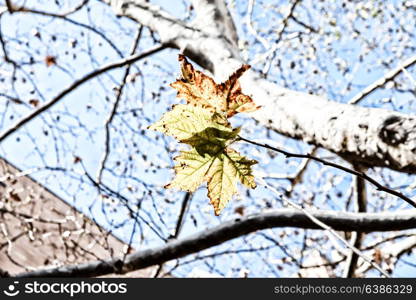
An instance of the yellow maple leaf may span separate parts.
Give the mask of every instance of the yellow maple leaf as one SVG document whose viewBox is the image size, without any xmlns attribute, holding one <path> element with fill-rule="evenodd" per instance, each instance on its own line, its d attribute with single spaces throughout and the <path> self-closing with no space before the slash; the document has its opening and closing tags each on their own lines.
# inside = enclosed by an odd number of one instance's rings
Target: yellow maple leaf
<svg viewBox="0 0 416 300">
<path fill-rule="evenodd" d="M 217 216 L 237 192 L 238 182 L 253 190 L 256 186 L 252 172 L 252 167 L 257 161 L 249 159 L 229 147 L 236 141 L 241 128 L 232 128 L 227 118 L 241 112 L 249 112 L 259 109 L 250 97 L 242 93 L 238 80 L 250 66 L 244 65 L 231 75 L 228 80 L 220 84 L 216 84 L 212 78 L 194 69 L 184 56 L 180 54 L 179 58 L 183 77 L 170 85 L 178 91 L 177 96 L 186 100 L 188 104 L 178 104 L 173 106 L 171 110 L 165 113 L 160 120 L 147 128 L 158 131 L 175 138 L 180 142 L 188 145 L 191 149 L 187 151 L 180 151 L 180 155 L 174 158 L 175 178 L 164 188 L 175 188 L 193 193 L 202 183 L 207 182 L 208 196 Z"/>
<path fill-rule="evenodd" d="M 252 112 L 259 108 L 249 96 L 242 93 L 241 87 L 238 81 L 245 71 L 249 69 L 250 65 L 243 65 L 230 76 L 228 80 L 220 84 L 216 84 L 212 78 L 197 70 L 188 62 L 185 56 L 179 55 L 179 60 L 181 67 L 182 77 L 170 85 L 178 91 L 177 97 L 186 100 L 188 104 L 205 108 L 211 111 L 224 114 L 229 117 L 241 112 Z"/>
<path fill-rule="evenodd" d="M 175 158 L 176 165 L 174 167 L 176 175 L 173 181 L 165 186 L 167 188 L 176 188 L 190 192 L 194 192 L 203 182 L 207 181 L 208 191 L 208 196 L 214 208 L 215 215 L 218 216 L 226 205 L 237 192 L 237 183 L 240 182 L 249 188 L 257 188 L 252 173 L 252 165 L 257 164 L 256 160 L 247 159 L 236 151 L 230 148 L 220 149 L 215 153 L 208 151 L 202 153 L 193 147 L 190 151 L 181 151 L 180 155 Z"/>
</svg>

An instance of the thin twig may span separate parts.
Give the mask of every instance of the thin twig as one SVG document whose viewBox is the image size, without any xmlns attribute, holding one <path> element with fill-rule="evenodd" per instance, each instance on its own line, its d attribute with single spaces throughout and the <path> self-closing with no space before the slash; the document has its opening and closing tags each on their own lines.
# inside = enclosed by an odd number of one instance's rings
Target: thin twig
<svg viewBox="0 0 416 300">
<path fill-rule="evenodd" d="M 394 69 L 392 70 L 376 81 L 368 86 L 358 94 L 351 99 L 348 103 L 349 104 L 355 104 L 357 103 L 377 89 L 382 87 L 383 86 L 388 82 L 395 79 L 401 72 L 407 68 L 408 68 L 413 65 L 416 64 L 416 56 L 414 56 L 406 60 Z"/>
<path fill-rule="evenodd" d="M 11 15 L 15 10 L 16 9 L 10 0 L 6 0 L 6 2 L 5 0 L 7 8 L 9 12 Z"/>
<path fill-rule="evenodd" d="M 91 31 L 99 36 L 109 44 L 121 58 L 123 54 L 113 41 L 104 34 L 97 29 L 90 25 L 79 22 L 68 17 L 71 14 L 82 8 L 86 3 L 88 1 L 84 1 L 81 5 L 74 8 L 67 12 L 59 14 L 55 13 L 37 10 L 24 7 L 19 7 L 21 8 L 14 9 L 14 12 L 19 13 L 28 13 L 45 17 L 58 18 L 63 20 L 74 25 L 82 27 Z"/>
<path fill-rule="evenodd" d="M 374 185 L 378 190 L 383 191 L 387 193 L 395 196 L 402 199 L 416 209 L 416 202 L 406 196 L 400 192 L 387 187 L 381 184 L 373 178 L 362 172 L 356 171 L 338 164 L 330 162 L 318 157 L 313 156 L 309 154 L 301 154 L 293 153 L 280 149 L 271 146 L 267 144 L 263 144 L 252 141 L 239 136 L 238 139 L 257 146 L 261 147 L 278 152 L 284 155 L 289 158 L 291 157 L 300 158 L 308 158 L 321 163 L 325 165 L 333 167 L 354 175 L 360 177 Z"/>
<path fill-rule="evenodd" d="M 270 48 L 270 44 L 269 43 L 266 39 L 259 35 L 257 31 L 254 28 L 252 23 L 253 7 L 255 2 L 254 0 L 250 0 L 248 1 L 247 14 L 246 25 L 248 30 L 263 46 L 266 50 Z"/>
<path fill-rule="evenodd" d="M 297 6 L 301 1 L 299 0 L 294 0 L 287 15 L 283 20 L 283 25 L 281 29 L 280 31 L 279 29 L 278 35 L 274 42 L 274 46 L 268 51 L 266 57 L 263 59 L 267 59 L 267 61 L 263 69 L 262 74 L 266 75 L 270 69 L 272 61 L 273 61 L 276 54 L 276 50 L 279 48 L 281 40 L 282 40 L 284 32 L 285 32 L 289 21 L 294 14 L 295 10 Z M 272 56 L 273 57 L 269 58 L 271 54 Z"/>
<path fill-rule="evenodd" d="M 98 184 L 92 176 L 86 170 L 84 165 L 82 165 L 84 172 L 84 174 L 91 183 L 98 189 L 100 193 L 104 192 L 106 194 L 114 196 L 118 198 L 125 206 L 129 213 L 131 217 L 135 219 L 137 218 L 138 219 L 147 225 L 151 231 L 157 235 L 162 241 L 166 242 L 169 239 L 167 239 L 163 236 L 161 232 L 160 232 L 152 226 L 151 226 L 150 222 L 145 219 L 134 209 L 129 205 L 129 199 L 128 199 L 124 196 L 118 192 L 114 190 L 108 186 L 102 183 Z"/>
<path fill-rule="evenodd" d="M 100 162 L 98 170 L 97 182 L 101 184 L 102 176 L 110 151 L 110 126 L 113 120 L 120 102 L 122 96 L 123 90 L 126 84 L 129 73 L 130 73 L 131 65 L 130 63 L 126 68 L 121 84 L 117 90 L 116 99 L 113 106 L 109 116 L 105 123 L 105 141 L 104 143 L 105 147 L 104 154 Z M 138 30 L 131 49 L 130 54 L 131 56 L 135 53 L 139 43 L 142 34 L 143 28 L 141 25 Z"/>
<path fill-rule="evenodd" d="M 286 196 L 290 196 L 294 189 L 297 184 L 302 181 L 302 179 L 311 160 L 312 159 L 306 159 L 301 165 L 298 169 L 295 175 L 289 179 L 291 184 L 289 185 L 291 186 L 286 189 Z M 310 155 L 314 156 L 317 151 L 318 147 L 313 147 L 313 148 L 310 153 Z"/>
<path fill-rule="evenodd" d="M 355 187 L 355 211 L 360 212 L 366 212 L 367 197 L 366 184 L 363 178 L 356 176 L 354 181 Z M 358 255 L 351 250 L 346 260 L 346 265 L 344 269 L 343 277 L 348 278 L 354 277 L 354 273 L 357 265 L 358 259 Z M 363 233 L 352 232 L 350 241 L 353 246 L 357 248 L 361 248 L 361 243 L 363 239 Z M 355 171 L 361 171 L 361 167 L 358 165 L 353 165 Z"/>
<path fill-rule="evenodd" d="M 323 229 L 327 231 L 341 242 L 352 251 L 376 269 L 387 278 L 390 276 L 382 268 L 372 261 L 372 259 L 368 257 L 358 249 L 351 244 L 343 238 L 332 228 L 317 218 L 310 212 L 299 205 L 291 201 L 285 197 L 275 189 L 269 185 L 261 178 L 257 178 L 257 181 L 261 183 L 264 187 L 268 189 L 280 197 L 282 201 L 305 214 L 311 221 Z"/>
<path fill-rule="evenodd" d="M 175 231 L 171 238 L 173 239 L 177 239 L 182 229 L 182 226 L 184 221 L 185 215 L 188 210 L 190 202 L 192 198 L 192 193 L 188 192 L 186 192 L 184 197 L 182 203 L 180 211 L 175 229 Z M 155 278 L 157 278 L 160 274 L 163 269 L 164 263 L 160 264 L 159 264 L 157 269 L 153 276 Z"/>
<path fill-rule="evenodd" d="M 373 250 L 380 245 L 388 242 L 393 241 L 397 239 L 400 239 L 413 236 L 416 235 L 416 233 L 415 232 L 411 233 L 407 233 L 399 232 L 401 233 L 396 233 L 381 240 L 375 242 L 362 248 L 362 251 Z"/>
<path fill-rule="evenodd" d="M 307 29 L 311 32 L 315 33 L 319 33 L 319 30 L 316 29 L 310 25 L 307 24 L 300 20 L 294 15 L 292 13 L 291 19 L 299 25 Z"/>
<path fill-rule="evenodd" d="M 14 125 L 0 134 L 0 144 L 9 136 L 14 133 L 27 123 L 29 122 L 59 102 L 63 98 L 67 95 L 86 82 L 104 73 L 117 68 L 122 67 L 126 65 L 131 64 L 139 60 L 151 55 L 168 47 L 168 44 L 163 44 L 142 53 L 133 55 L 126 58 L 113 63 L 108 64 L 87 74 L 73 83 L 62 91 L 56 96 L 48 102 L 44 104 L 36 110 L 20 120 Z"/>
<path fill-rule="evenodd" d="M 34 9 L 28 8 L 23 6 L 19 7 L 18 8 L 14 7 L 13 12 L 26 12 L 33 13 L 41 15 L 56 17 L 60 18 L 61 17 L 65 17 L 74 13 L 78 11 L 84 7 L 89 1 L 90 0 L 83 0 L 83 1 L 74 7 L 67 11 L 59 14 L 50 12 L 41 11 Z"/>
</svg>

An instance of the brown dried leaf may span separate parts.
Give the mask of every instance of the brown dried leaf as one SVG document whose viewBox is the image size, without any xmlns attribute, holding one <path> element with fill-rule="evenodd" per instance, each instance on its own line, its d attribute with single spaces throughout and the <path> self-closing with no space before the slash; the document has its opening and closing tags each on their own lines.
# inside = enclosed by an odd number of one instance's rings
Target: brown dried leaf
<svg viewBox="0 0 416 300">
<path fill-rule="evenodd" d="M 30 99 L 29 102 L 29 104 L 33 106 L 33 107 L 37 107 L 39 104 L 39 100 L 35 99 Z"/>
<path fill-rule="evenodd" d="M 56 65 L 57 61 L 56 63 L 56 57 L 51 55 L 47 55 L 45 58 L 45 62 L 48 68 L 49 67 L 55 65 Z"/>
<path fill-rule="evenodd" d="M 179 54 L 179 59 L 181 66 L 182 77 L 170 85 L 178 91 L 177 97 L 185 99 L 188 104 L 205 108 L 211 111 L 225 114 L 228 118 L 240 112 L 252 112 L 259 108 L 250 97 L 242 93 L 238 79 L 242 76 L 244 72 L 251 67 L 248 65 L 243 65 L 235 72 L 230 76 L 228 80 L 220 84 L 216 84 L 212 78 L 199 71 L 194 69 L 192 65 L 187 60 L 185 56 Z"/>
<path fill-rule="evenodd" d="M 236 207 L 234 210 L 234 212 L 242 216 L 244 216 L 245 212 L 245 207 L 241 205 L 241 206 Z"/>
<path fill-rule="evenodd" d="M 73 159 L 73 163 L 76 164 L 82 161 L 82 159 L 78 156 L 74 156 Z"/>
</svg>

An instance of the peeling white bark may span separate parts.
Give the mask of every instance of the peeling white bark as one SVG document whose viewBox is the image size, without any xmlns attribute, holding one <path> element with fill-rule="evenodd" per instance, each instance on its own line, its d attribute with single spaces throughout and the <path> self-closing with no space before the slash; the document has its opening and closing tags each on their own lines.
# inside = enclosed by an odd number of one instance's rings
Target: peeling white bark
<svg viewBox="0 0 416 300">
<path fill-rule="evenodd" d="M 261 123 L 273 129 L 280 133 L 327 149 L 339 155 L 352 162 L 359 162 L 367 166 L 375 166 L 386 167 L 405 172 L 416 173 L 416 117 L 402 114 L 382 109 L 360 107 L 328 101 L 319 97 L 274 87 L 269 89 L 261 83 L 265 80 L 252 78 L 254 85 L 250 85 L 254 99 L 257 104 L 263 105 L 264 109 L 252 115 Z M 259 97 L 262 92 L 267 94 Z M 263 91 L 255 91 L 259 89 Z"/>
<path fill-rule="evenodd" d="M 386 167 L 408 173 L 416 173 L 416 117 L 383 109 L 367 108 L 329 101 L 321 97 L 282 88 L 253 71 L 249 71 L 241 79 L 242 90 L 252 96 L 257 104 L 262 105 L 262 109 L 251 115 L 260 123 L 286 136 L 319 146 L 331 151 L 351 162 L 360 163 L 366 166 Z M 201 66 L 213 73 L 218 81 L 223 80 L 243 63 L 237 47 L 235 29 L 228 11 L 221 0 L 194 0 L 193 4 L 199 15 L 190 25 L 174 18 L 158 7 L 142 1 L 107 0 L 106 2 L 112 5 L 119 15 L 126 16 L 148 27 L 159 34 L 161 41 L 179 49 Z"/>
</svg>

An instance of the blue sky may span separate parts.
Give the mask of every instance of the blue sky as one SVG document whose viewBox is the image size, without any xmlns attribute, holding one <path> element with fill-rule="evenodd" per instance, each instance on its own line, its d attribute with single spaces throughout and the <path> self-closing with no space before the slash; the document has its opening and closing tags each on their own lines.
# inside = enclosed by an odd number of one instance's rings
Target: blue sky
<svg viewBox="0 0 416 300">
<path fill-rule="evenodd" d="M 82 175 L 84 166 L 90 175 L 95 176 L 104 148 L 104 133 L 102 129 L 114 99 L 114 90 L 123 76 L 124 69 L 119 69 L 93 80 L 74 91 L 50 111 L 28 124 L 0 146 L 0 154 L 22 169 L 41 167 L 63 167 L 67 172 L 44 170 L 30 174 L 66 200 L 127 241 L 134 223 L 117 200 L 103 200 Z M 143 224 L 143 232 L 136 235 L 135 247 L 163 244 L 156 231 L 165 238 L 175 229 L 174 221 L 179 211 L 183 193 L 162 188 L 171 178 L 172 158 L 179 148 L 174 140 L 153 132 L 145 131 L 148 125 L 157 120 L 170 105 L 177 102 L 174 91 L 166 86 L 179 75 L 175 50 L 166 50 L 136 64 L 131 72 L 146 75 L 127 85 L 112 131 L 112 154 L 102 180 L 105 184 L 132 200 L 132 205 L 141 207 L 143 222 L 151 223 L 153 229 Z M 334 4 L 336 26 L 332 26 L 331 16 L 319 17 L 317 10 L 313 10 L 313 1 L 304 1 L 298 10 L 298 18 L 310 22 L 310 26 L 325 29 L 322 34 L 305 42 L 288 39 L 293 33 L 306 31 L 298 24 L 290 23 L 283 46 L 277 53 L 274 61 L 281 60 L 281 67 L 274 66 L 270 69 L 269 78 L 279 84 L 296 90 L 320 94 L 338 102 L 346 102 L 363 88 L 381 77 L 390 69 L 414 53 L 416 42 L 412 33 L 403 33 L 410 41 L 403 43 L 401 35 L 388 34 L 388 28 L 402 21 L 395 17 L 372 20 L 356 18 L 354 27 L 366 39 L 354 38 L 345 33 L 351 31 L 348 15 L 342 15 L 341 3 Z M 117 50 L 127 56 L 138 26 L 131 21 L 114 19 L 111 9 L 93 0 L 90 11 L 82 10 L 72 15 L 71 19 L 100 28 L 114 44 L 116 49 L 99 36 L 67 22 L 39 16 L 2 16 L 2 30 L 10 41 L 10 49 L 18 48 L 12 55 L 14 59 L 26 61 L 32 55 L 37 62 L 35 75 L 29 76 L 32 66 L 24 66 L 17 76 L 34 78 L 38 90 L 32 93 L 33 86 L 19 82 L 16 90 L 10 90 L 10 82 L 0 85 L 2 90 L 26 99 L 34 97 L 42 102 L 47 101 L 76 79 L 104 64 L 120 59 Z M 313 195 L 315 205 L 320 208 L 345 209 L 345 200 L 352 178 L 346 174 L 311 163 L 304 183 L 297 187 L 294 201 L 300 201 Z M 182 236 L 210 227 L 237 216 L 233 209 L 244 204 L 247 213 L 261 211 L 269 205 L 280 207 L 281 203 L 261 188 L 250 192 L 250 203 L 245 198 L 246 191 L 242 189 L 241 197 L 232 202 L 219 218 L 215 217 L 206 197 L 206 190 L 202 188 L 195 193 L 190 209 L 193 217 L 186 220 Z M 237 274 L 242 262 L 251 268 L 252 274 L 266 274 L 272 276 L 287 276 L 293 269 L 278 271 L 259 261 L 276 261 L 285 255 L 281 247 L 274 251 L 225 256 L 212 264 L 200 263 L 197 267 L 228 276 Z M 393 109 L 409 113 L 415 110 L 414 93 L 397 93 L 390 89 L 382 89 L 368 96 L 360 105 Z M 266 151 L 241 144 L 239 150 L 260 162 L 256 170 L 274 173 L 293 173 L 300 164 L 300 160 L 287 160 L 281 156 L 271 157 Z M 256 126 L 249 116 L 234 119 L 234 125 L 244 124 L 244 133 L 252 138 L 271 140 L 296 152 L 306 153 L 311 146 L 281 136 Z M 246 2 L 240 2 L 231 9 L 241 40 L 248 43 L 247 51 L 250 62 L 255 60 L 257 54 L 264 51 L 247 32 L 244 13 L 247 7 Z M 253 16 L 253 25 L 272 43 L 278 29 L 280 12 L 263 10 L 259 5 Z M 3 130 L 34 108 L 22 106 L 11 107 L 0 102 L 0 129 Z M 270 243 L 260 236 L 251 235 L 235 242 L 202 252 L 207 254 L 220 249 L 234 249 L 248 244 L 266 248 Z M 386 170 L 381 173 L 370 170 L 371 174 L 382 179 L 389 178 L 388 184 L 397 186 L 413 182 L 413 177 Z M 160 0 L 160 4 L 178 18 L 186 8 L 184 4 Z M 279 240 L 282 245 L 300 246 L 303 234 L 293 235 Z M 384 208 L 377 192 L 371 199 L 369 211 Z M 148 49 L 152 43 L 149 33 L 145 31 L 138 52 Z M 46 67 L 42 62 L 46 55 L 57 56 L 58 66 Z M 414 269 L 402 264 L 395 272 L 403 276 L 411 275 Z M 229 273 L 211 266 L 225 263 L 233 256 Z M 281 180 L 269 182 L 281 191 L 290 183 Z M 399 200 L 387 198 L 393 204 L 390 209 L 406 208 Z M 311 60 L 307 59 L 310 49 L 309 42 L 317 49 Z M 181 268 L 178 274 L 187 274 L 196 264 Z M 409 23 L 415 22 L 407 12 L 401 17 Z M 410 87 L 415 83 L 401 76 L 400 80 Z M 74 156 L 82 157 L 82 165 L 73 163 Z M 19 45 L 18 40 L 30 40 L 30 46 Z M 337 186 L 329 189 L 324 186 L 332 180 Z M 332 158 L 332 154 L 320 150 L 319 155 Z M 366 48 L 373 39 L 374 47 L 369 53 Z M 339 193 L 343 195 L 339 201 L 327 201 L 336 198 Z M 44 9 L 52 9 L 48 2 L 43 2 Z M 282 231 L 277 230 L 268 233 L 278 236 Z M 390 61 L 389 65 L 383 67 L 380 61 Z M 35 5 L 38 1 L 27 1 L 28 6 Z M 260 4 L 268 5 L 275 2 L 259 1 Z M 416 79 L 414 68 L 408 72 Z M 280 1 L 282 6 L 288 6 L 287 1 Z M 409 195 L 414 196 L 414 191 L 405 191 Z M 252 67 L 262 70 L 261 64 Z M 33 37 L 40 31 L 41 38 Z M 370 185 L 369 194 L 375 191 Z M 380 102 L 383 98 L 392 100 Z M 266 31 L 272 27 L 271 34 Z"/>
</svg>

